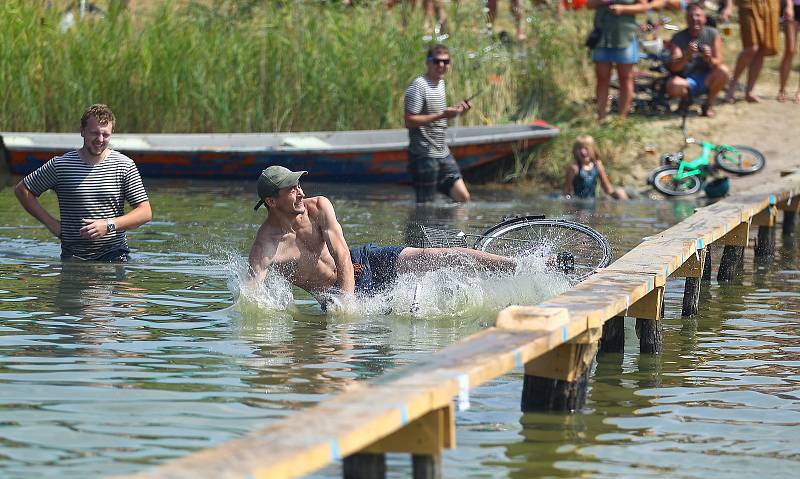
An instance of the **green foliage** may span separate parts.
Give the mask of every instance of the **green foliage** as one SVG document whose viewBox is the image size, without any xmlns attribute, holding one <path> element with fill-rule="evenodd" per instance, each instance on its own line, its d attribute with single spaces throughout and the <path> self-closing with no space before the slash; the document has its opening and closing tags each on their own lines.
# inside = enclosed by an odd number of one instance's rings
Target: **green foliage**
<svg viewBox="0 0 800 479">
<path fill-rule="evenodd" d="M 102 19 L 85 18 L 62 32 L 60 13 L 37 2 L 10 0 L 0 3 L 4 27 L 0 32 L 0 104 L 0 131 L 75 131 L 80 114 L 90 103 L 109 103 L 118 118 L 117 132 L 256 132 L 399 128 L 403 125 L 403 92 L 411 80 L 425 70 L 424 54 L 429 43 L 424 40 L 420 7 L 404 20 L 408 11 L 398 7 L 390 11 L 369 2 L 357 8 L 343 8 L 336 2 L 229 2 L 161 3 L 134 17 L 129 11 L 113 9 Z M 447 82 L 451 102 L 484 90 L 474 101 L 474 112 L 459 119 L 460 124 L 491 124 L 544 118 L 561 127 L 565 137 L 534 158 L 522 159 L 515 177 L 524 170 L 554 178 L 561 175 L 560 148 L 593 123 L 592 108 L 588 101 L 594 89 L 591 65 L 581 41 L 590 25 L 590 14 L 582 11 L 557 20 L 551 12 L 535 10 L 531 14 L 530 38 L 524 46 L 506 44 L 486 34 L 479 2 L 453 2 L 449 13 L 452 71 Z"/>
</svg>

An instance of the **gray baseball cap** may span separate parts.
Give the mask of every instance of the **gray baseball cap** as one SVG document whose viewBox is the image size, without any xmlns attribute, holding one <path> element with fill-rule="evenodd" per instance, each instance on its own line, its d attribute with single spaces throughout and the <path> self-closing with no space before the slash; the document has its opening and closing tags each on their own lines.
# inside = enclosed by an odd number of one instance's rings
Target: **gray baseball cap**
<svg viewBox="0 0 800 479">
<path fill-rule="evenodd" d="M 275 197 L 280 189 L 293 186 L 298 184 L 300 177 L 307 173 L 307 171 L 294 172 L 282 166 L 274 165 L 263 170 L 257 181 L 257 189 L 259 200 L 254 209 L 257 210 L 260 206 L 264 204 L 263 198 L 268 197 Z"/>
</svg>

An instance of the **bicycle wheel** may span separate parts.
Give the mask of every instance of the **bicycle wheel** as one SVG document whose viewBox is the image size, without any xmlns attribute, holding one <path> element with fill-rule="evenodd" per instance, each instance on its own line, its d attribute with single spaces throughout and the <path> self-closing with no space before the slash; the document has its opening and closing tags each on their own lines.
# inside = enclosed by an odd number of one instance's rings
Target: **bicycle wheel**
<svg viewBox="0 0 800 479">
<path fill-rule="evenodd" d="M 611 247 L 607 239 L 597 231 L 585 225 L 571 221 L 528 216 L 524 216 L 500 223 L 486 230 L 476 242 L 474 248 L 483 251 L 511 257 L 535 254 L 545 257 L 547 264 L 567 275 L 572 281 L 580 281 L 610 263 L 612 256 Z"/>
<path fill-rule="evenodd" d="M 741 175 L 751 174 L 759 171 L 764 168 L 766 161 L 765 156 L 759 151 L 751 147 L 738 145 L 731 145 L 732 150 L 722 150 L 717 153 L 716 158 L 717 165 L 722 169 L 728 172 Z"/>
<path fill-rule="evenodd" d="M 684 196 L 696 193 L 700 190 L 702 184 L 698 176 L 689 176 L 679 180 L 675 180 L 675 176 L 678 172 L 678 168 L 674 167 L 665 167 L 654 175 L 652 185 L 661 193 L 671 196 Z"/>
</svg>

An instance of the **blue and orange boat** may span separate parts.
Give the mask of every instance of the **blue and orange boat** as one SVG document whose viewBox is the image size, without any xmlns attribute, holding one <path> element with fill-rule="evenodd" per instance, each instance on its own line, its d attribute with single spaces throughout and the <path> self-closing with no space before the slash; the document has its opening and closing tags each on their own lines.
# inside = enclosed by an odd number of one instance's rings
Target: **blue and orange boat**
<svg viewBox="0 0 800 479">
<path fill-rule="evenodd" d="M 410 180 L 406 170 L 408 137 L 406 129 L 326 132 L 284 133 L 192 134 L 114 134 L 111 146 L 134 159 L 143 177 L 253 179 L 266 167 L 276 164 L 295 170 L 309 170 L 309 181 L 340 181 L 344 178 L 354 182 L 377 183 L 402 183 Z M 524 154 L 533 147 L 558 135 L 559 129 L 541 121 L 531 123 L 494 126 L 454 127 L 448 129 L 448 143 L 461 168 L 465 172 L 510 156 Z M 0 148 L 12 173 L 22 175 L 29 173 L 51 158 L 81 146 L 82 140 L 78 133 L 46 133 L 2 132 L 0 136 Z"/>
</svg>

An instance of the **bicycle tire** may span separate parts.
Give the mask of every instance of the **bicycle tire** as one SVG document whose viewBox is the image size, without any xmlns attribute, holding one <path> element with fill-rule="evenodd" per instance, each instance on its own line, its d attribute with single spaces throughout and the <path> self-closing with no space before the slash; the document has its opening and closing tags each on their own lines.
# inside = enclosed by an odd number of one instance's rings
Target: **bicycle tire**
<svg viewBox="0 0 800 479">
<path fill-rule="evenodd" d="M 698 176 L 689 176 L 679 181 L 679 183 L 674 180 L 674 176 L 679 172 L 678 168 L 674 167 L 664 167 L 654 175 L 652 184 L 655 189 L 661 193 L 670 196 L 686 196 L 699 192 L 702 186 L 702 183 Z"/>
<path fill-rule="evenodd" d="M 765 167 L 766 160 L 764 154 L 754 148 L 742 145 L 729 145 L 737 151 L 733 152 L 723 150 L 718 152 L 716 156 L 716 164 L 722 169 L 728 172 L 740 175 L 746 175 L 758 172 Z M 741 153 L 736 156 L 736 152 Z"/>
<path fill-rule="evenodd" d="M 482 251 L 511 257 L 534 253 L 550 258 L 563 258 L 563 255 L 568 255 L 573 263 L 570 271 L 562 271 L 570 280 L 577 282 L 584 279 L 599 269 L 609 265 L 613 256 L 611 246 L 605 237 L 591 227 L 572 221 L 556 219 L 544 219 L 540 217 L 524 216 L 502 222 L 487 229 L 475 243 L 474 248 Z"/>
<path fill-rule="evenodd" d="M 647 184 L 652 185 L 654 184 L 656 175 L 660 172 L 666 170 L 671 169 L 675 169 L 675 166 L 671 165 L 661 165 L 652 170 L 649 174 L 647 180 Z"/>
</svg>

